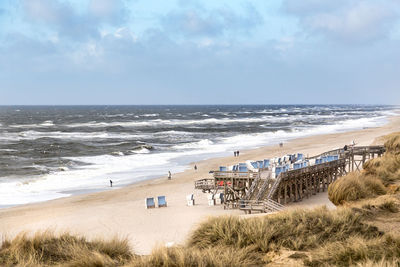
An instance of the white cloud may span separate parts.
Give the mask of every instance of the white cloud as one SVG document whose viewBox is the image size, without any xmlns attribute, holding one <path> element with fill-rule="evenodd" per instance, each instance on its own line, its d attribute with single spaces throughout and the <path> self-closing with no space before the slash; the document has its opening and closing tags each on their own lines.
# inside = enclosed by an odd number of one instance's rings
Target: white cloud
<svg viewBox="0 0 400 267">
<path fill-rule="evenodd" d="M 342 1 L 331 1 L 309 0 L 294 3 L 293 1 L 287 0 L 284 6 L 287 12 L 298 17 L 301 24 L 306 31 L 316 32 L 328 37 L 334 38 L 346 41 L 359 42 L 373 41 L 388 36 L 391 29 L 399 18 L 399 14 L 395 10 L 399 7 L 399 3 L 388 1 L 374 1 L 370 0 L 360 1 L 352 0 L 344 2 Z"/>
</svg>

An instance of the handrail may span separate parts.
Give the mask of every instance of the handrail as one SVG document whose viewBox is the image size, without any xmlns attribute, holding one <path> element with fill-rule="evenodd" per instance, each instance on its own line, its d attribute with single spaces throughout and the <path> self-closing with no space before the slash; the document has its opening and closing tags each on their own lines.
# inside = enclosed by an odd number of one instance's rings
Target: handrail
<svg viewBox="0 0 400 267">
<path fill-rule="evenodd" d="M 318 158 L 320 157 L 334 154 L 335 155 L 340 154 L 344 154 L 352 152 L 354 153 L 354 152 L 358 153 L 360 152 L 364 152 L 367 150 L 380 150 L 376 152 L 383 152 L 385 151 L 385 147 L 382 145 L 376 145 L 374 146 L 357 146 L 349 147 L 346 151 L 342 148 L 332 150 L 310 157 L 306 157 L 306 159 L 313 159 Z"/>
<path fill-rule="evenodd" d="M 261 178 L 261 175 L 258 175 L 256 179 L 254 180 L 247 193 L 245 197 L 245 199 L 250 199 L 255 189 L 258 185 L 259 182 Z"/>
</svg>

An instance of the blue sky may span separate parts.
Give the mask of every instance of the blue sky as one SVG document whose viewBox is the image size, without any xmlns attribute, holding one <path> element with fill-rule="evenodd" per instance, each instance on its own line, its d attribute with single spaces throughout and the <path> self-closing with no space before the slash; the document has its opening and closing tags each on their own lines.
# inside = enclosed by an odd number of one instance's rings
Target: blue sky
<svg viewBox="0 0 400 267">
<path fill-rule="evenodd" d="M 400 0 L 270 0 L 239 1 L 151 0 L 0 0 L 0 105 L 19 104 L 317 104 L 340 103 L 371 104 L 400 104 Z"/>
</svg>

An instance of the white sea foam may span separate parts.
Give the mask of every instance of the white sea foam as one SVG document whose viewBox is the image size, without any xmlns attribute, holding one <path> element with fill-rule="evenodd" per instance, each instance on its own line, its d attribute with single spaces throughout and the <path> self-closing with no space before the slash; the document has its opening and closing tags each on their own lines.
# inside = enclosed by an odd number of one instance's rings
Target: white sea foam
<svg viewBox="0 0 400 267">
<path fill-rule="evenodd" d="M 50 132 L 42 132 L 30 130 L 18 133 L 4 133 L 0 135 L 0 141 L 7 141 L 30 140 L 34 140 L 40 138 L 45 138 L 43 137 L 50 138 L 67 140 L 82 140 L 105 139 L 137 139 L 149 136 L 148 135 L 140 134 L 115 133 L 105 132 L 94 132 L 90 133 L 84 132 L 62 132 L 58 131 Z"/>
</svg>

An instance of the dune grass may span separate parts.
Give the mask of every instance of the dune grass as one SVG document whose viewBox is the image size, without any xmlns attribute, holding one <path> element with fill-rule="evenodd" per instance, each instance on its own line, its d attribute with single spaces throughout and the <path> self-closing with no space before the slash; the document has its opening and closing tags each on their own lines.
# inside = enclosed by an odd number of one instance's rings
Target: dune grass
<svg viewBox="0 0 400 267">
<path fill-rule="evenodd" d="M 366 198 L 369 198 L 381 195 L 386 194 L 387 190 L 381 181 L 377 178 L 370 176 L 365 176 L 359 173 L 354 173 L 354 172 L 338 179 L 328 187 L 328 194 L 329 198 L 333 204 L 337 205 L 344 204 L 345 202 L 358 200 Z"/>
<path fill-rule="evenodd" d="M 383 138 L 386 140 L 384 144 L 386 150 L 385 154 L 381 157 L 369 160 L 363 166 L 363 171 L 360 173 L 351 173 L 338 179 L 328 187 L 328 191 L 329 199 L 336 205 L 340 205 L 346 202 L 351 201 L 374 197 L 385 194 L 389 191 L 393 191 L 391 187 L 394 183 L 400 182 L 400 133 L 394 133 Z"/>
<path fill-rule="evenodd" d="M 266 253 L 270 251 L 277 251 L 283 248 L 291 250 L 305 250 L 314 248 L 318 246 L 323 242 L 331 242 L 344 239 L 351 235 L 356 234 L 364 236 L 368 238 L 377 237 L 382 234 L 376 229 L 378 228 L 361 223 L 361 215 L 353 212 L 351 209 L 342 209 L 335 211 L 329 211 L 325 207 L 312 210 L 298 210 L 286 212 L 260 218 L 256 218 L 243 220 L 236 217 L 224 217 L 212 218 L 200 225 L 193 233 L 189 240 L 189 247 L 193 247 L 201 249 L 210 248 L 217 246 L 227 247 L 236 249 L 249 248 L 256 252 Z"/>
<path fill-rule="evenodd" d="M 122 265 L 130 260 L 133 256 L 129 246 L 127 240 L 123 240 L 115 239 L 108 241 L 101 240 L 89 241 L 82 237 L 78 237 L 65 233 L 60 235 L 56 235 L 49 231 L 45 232 L 39 232 L 30 237 L 26 233 L 22 233 L 17 236 L 11 241 L 3 241 L 0 251 L 0 266 L 52 266 L 57 264 L 61 264 L 75 266 L 117 266 Z"/>
<path fill-rule="evenodd" d="M 328 243 L 315 251 L 311 252 L 311 260 L 305 260 L 305 264 L 309 266 L 323 266 L 328 264 L 338 266 L 349 266 L 353 264 L 368 261 L 378 262 L 384 259 L 391 261 L 400 260 L 400 238 L 397 238 L 388 235 L 377 238 L 367 239 L 360 236 L 352 236 L 345 240 Z"/>
<path fill-rule="evenodd" d="M 42 232 L 30 237 L 25 234 L 19 235 L 11 241 L 4 241 L 0 249 L 0 266 L 125 266 L 129 267 L 172 266 L 176 267 L 197 266 L 262 266 L 273 261 L 274 257 L 285 251 L 294 252 L 287 255 L 301 255 L 290 259 L 312 266 L 338 265 L 345 266 L 362 262 L 378 262 L 384 259 L 391 263 L 400 258 L 400 240 L 392 237 L 380 231 L 374 226 L 363 221 L 367 215 L 374 211 L 371 207 L 378 207 L 374 210 L 397 212 L 399 203 L 383 197 L 381 201 L 362 204 L 368 212 L 362 212 L 362 208 L 342 208 L 332 211 L 324 207 L 311 210 L 293 210 L 267 216 L 245 219 L 237 217 L 224 217 L 210 218 L 201 224 L 191 235 L 186 245 L 168 248 L 164 247 L 157 247 L 150 255 L 144 256 L 133 255 L 126 240 L 115 239 L 110 241 L 99 240 L 89 241 L 81 237 L 76 237 L 68 234 L 56 235 L 50 232 Z"/>
<path fill-rule="evenodd" d="M 170 248 L 160 247 L 152 251 L 151 255 L 147 256 L 138 257 L 127 266 L 132 267 L 142 267 L 165 266 L 183 267 L 190 266 L 202 267 L 213 266 L 219 267 L 230 266 L 240 267 L 251 266 L 259 266 L 267 263 L 262 254 L 255 253 L 249 249 L 242 249 L 238 250 L 224 247 L 215 247 L 201 250 L 199 249 L 184 247 L 174 247 Z"/>
</svg>

